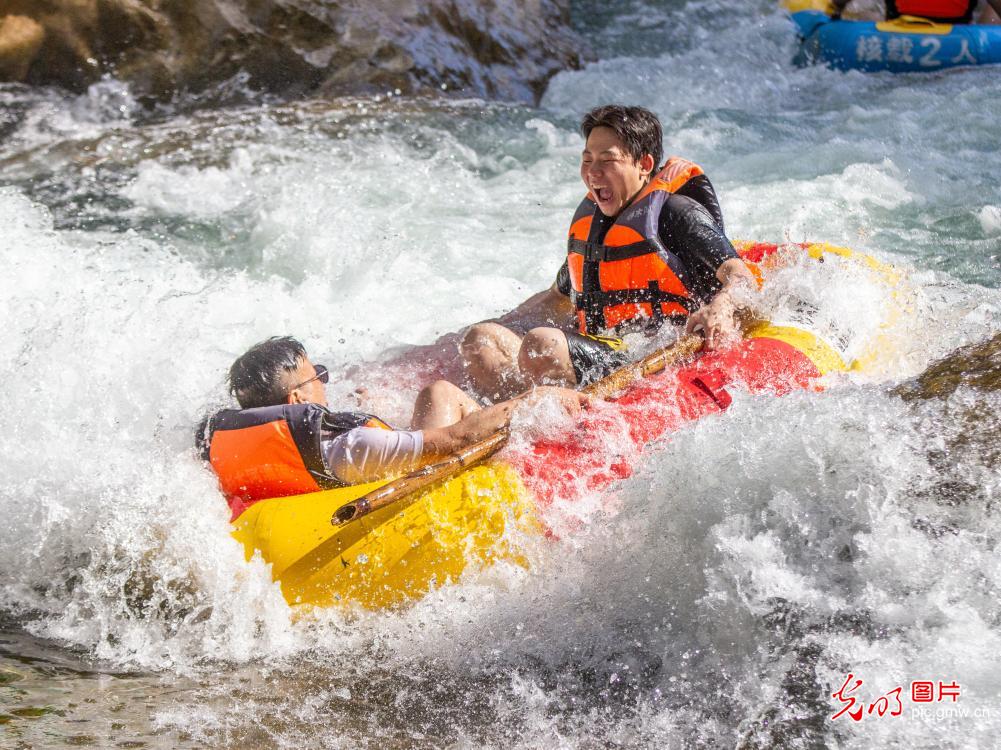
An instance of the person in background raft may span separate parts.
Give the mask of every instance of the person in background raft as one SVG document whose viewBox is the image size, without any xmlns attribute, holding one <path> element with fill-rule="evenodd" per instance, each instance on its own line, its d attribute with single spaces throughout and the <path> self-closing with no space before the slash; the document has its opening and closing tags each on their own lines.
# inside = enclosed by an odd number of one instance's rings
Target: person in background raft
<svg viewBox="0 0 1001 750">
<path fill-rule="evenodd" d="M 518 398 L 482 409 L 453 384 L 440 380 L 421 390 L 415 405 L 411 430 L 396 430 L 377 417 L 359 412 L 334 412 L 328 409 L 324 386 L 330 378 L 326 367 L 312 364 L 302 344 L 292 337 L 273 337 L 252 347 L 235 361 L 229 372 L 230 389 L 241 408 L 222 410 L 203 421 L 198 430 L 197 445 L 217 475 L 234 519 L 255 501 L 357 484 L 405 473 L 482 440 L 507 425 L 518 402 L 554 398 L 569 415 L 576 417 L 589 398 L 574 391 L 551 387 L 539 388 Z"/>
<path fill-rule="evenodd" d="M 724 234 L 722 216 L 714 190 L 699 166 L 675 156 L 662 163 L 662 127 L 655 114 L 641 107 L 607 105 L 588 111 L 580 126 L 586 140 L 579 172 L 588 192 L 571 221 L 566 259 L 551 289 L 539 293 L 500 320 L 475 324 L 466 332 L 460 347 L 469 380 L 480 394 L 493 399 L 505 397 L 535 382 L 584 386 L 630 360 L 620 335 L 638 329 L 656 330 L 667 322 L 704 332 L 707 349 L 714 349 L 737 334 L 732 287 L 738 284 L 754 285 L 753 277 Z M 526 319 L 543 320 L 549 325 L 532 328 L 523 336 L 501 323 Z"/>
<path fill-rule="evenodd" d="M 886 0 L 886 19 L 891 20 L 903 15 L 919 17 L 946 24 L 971 24 L 978 4 L 978 0 Z M 979 24 L 995 24 L 1001 22 L 1001 0 L 986 0 L 978 20 Z M 853 0 L 831 0 L 831 17 L 836 20 L 841 18 L 842 12 Z"/>
</svg>

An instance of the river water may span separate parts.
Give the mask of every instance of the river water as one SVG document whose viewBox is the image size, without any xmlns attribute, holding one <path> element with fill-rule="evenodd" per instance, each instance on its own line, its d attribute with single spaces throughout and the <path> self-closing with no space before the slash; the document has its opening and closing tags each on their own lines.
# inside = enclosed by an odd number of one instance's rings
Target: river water
<svg viewBox="0 0 1001 750">
<path fill-rule="evenodd" d="M 82 96 L 0 85 L 0 279 L 2 403 L 0 407 L 0 747 L 96 747 L 992 747 L 1001 731 L 1001 563 L 997 557 L 999 395 L 960 388 L 949 399 L 905 402 L 892 391 L 950 350 L 1001 330 L 1001 186 L 997 148 L 1001 82 L 994 68 L 909 77 L 794 68 L 792 25 L 769 4 L 635 0 L 611 5 L 590 0 L 575 4 L 575 23 L 592 38 L 600 61 L 554 78 L 539 108 L 472 101 L 433 104 L 394 97 L 278 105 L 260 99 L 204 111 L 185 106 L 144 113 L 121 84 L 106 80 Z M 292 615 L 260 560 L 245 564 L 212 477 L 191 453 L 192 425 L 223 398 L 225 368 L 248 345 L 274 333 L 294 333 L 336 373 L 332 399 L 368 383 L 387 416 L 402 422 L 427 363 L 386 369 L 378 363 L 509 308 L 552 282 L 570 214 L 580 197 L 576 122 L 583 109 L 611 100 L 645 104 L 663 116 L 667 149 L 702 163 L 718 188 L 730 236 L 773 241 L 823 240 L 863 250 L 899 268 L 904 281 L 875 364 L 865 373 L 832 380 L 827 391 L 776 398 L 737 392 L 729 413 L 687 428 L 650 452 L 636 475 L 594 503 L 578 533 L 529 547 L 530 569 L 500 566 L 472 574 L 400 612 Z M 822 314 L 864 326 L 887 318 L 887 299 L 860 281 L 825 288 L 825 277 L 803 268 L 786 283 L 816 297 Z M 865 682 L 854 695 L 868 704 L 901 686 L 903 714 L 829 719 L 843 704 L 831 697 L 850 672 Z M 956 702 L 914 703 L 911 682 L 959 684 Z"/>
</svg>

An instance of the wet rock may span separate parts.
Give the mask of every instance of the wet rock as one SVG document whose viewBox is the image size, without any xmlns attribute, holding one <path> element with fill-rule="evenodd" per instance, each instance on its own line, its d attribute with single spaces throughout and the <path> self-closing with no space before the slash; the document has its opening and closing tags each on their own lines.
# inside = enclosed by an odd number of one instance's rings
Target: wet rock
<svg viewBox="0 0 1001 750">
<path fill-rule="evenodd" d="M 639 698 L 642 693 L 652 688 L 657 677 L 663 666 L 662 658 L 657 654 L 634 646 L 624 646 L 623 648 L 606 656 L 594 665 L 591 675 L 593 684 L 600 694 L 619 700 L 627 700 Z"/>
<path fill-rule="evenodd" d="M 290 98 L 308 94 L 382 94 L 399 89 L 402 94 L 440 93 L 526 101 L 536 100 L 553 74 L 580 65 L 584 46 L 569 26 L 569 0 L 182 0 L 0 0 L 0 80 L 61 85 L 78 91 L 108 74 L 130 83 L 137 94 L 164 99 L 178 92 L 199 93 L 227 81 L 244 79 L 248 87 Z"/>
<path fill-rule="evenodd" d="M 895 392 L 905 400 L 927 399 L 936 398 L 944 399 L 950 397 L 960 386 L 966 386 L 982 391 L 994 391 L 1001 390 L 1001 332 L 992 338 L 981 343 L 961 348 L 931 366 L 917 378 L 897 388 Z"/>
<path fill-rule="evenodd" d="M 23 80 L 26 76 L 32 60 L 37 56 L 45 37 L 45 31 L 41 24 L 26 16 L 8 15 L 0 19 L 0 80 Z"/>
<path fill-rule="evenodd" d="M 980 506 L 987 501 L 987 494 L 978 483 L 972 483 L 962 473 L 978 466 L 993 470 L 1001 465 L 1001 432 L 997 420 L 999 392 L 1001 388 L 1001 332 L 986 341 L 961 348 L 931 366 L 917 378 L 897 388 L 894 392 L 906 401 L 918 403 L 935 399 L 947 402 L 942 408 L 940 433 L 946 442 L 944 450 L 930 450 L 928 458 L 940 478 L 934 485 L 916 490 L 916 496 L 932 500 L 939 505 L 955 507 L 970 504 Z M 948 400 L 961 388 L 970 389 L 953 403 Z"/>
<path fill-rule="evenodd" d="M 777 696 L 763 706 L 757 714 L 749 719 L 736 745 L 737 750 L 764 750 L 774 748 L 828 748 L 829 715 L 827 697 L 817 676 L 817 668 L 824 655 L 824 647 L 818 643 L 802 643 L 791 650 Z"/>
</svg>

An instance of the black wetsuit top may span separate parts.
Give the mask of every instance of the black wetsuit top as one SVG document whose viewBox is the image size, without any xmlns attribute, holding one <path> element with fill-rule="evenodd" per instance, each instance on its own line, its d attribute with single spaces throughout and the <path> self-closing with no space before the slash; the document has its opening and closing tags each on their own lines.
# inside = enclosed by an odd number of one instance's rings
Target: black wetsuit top
<svg viewBox="0 0 1001 750">
<path fill-rule="evenodd" d="M 704 174 L 691 177 L 675 194 L 690 198 L 699 203 L 707 209 L 722 232 L 724 228 L 722 212 L 716 193 L 708 177 Z"/>
</svg>

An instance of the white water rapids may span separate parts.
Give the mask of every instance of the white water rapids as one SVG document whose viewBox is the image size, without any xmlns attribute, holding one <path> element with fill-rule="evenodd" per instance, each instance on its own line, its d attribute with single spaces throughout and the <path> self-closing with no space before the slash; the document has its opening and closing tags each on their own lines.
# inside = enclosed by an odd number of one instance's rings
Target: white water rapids
<svg viewBox="0 0 1001 750">
<path fill-rule="evenodd" d="M 120 83 L 105 81 L 83 96 L 0 85 L 0 383 L 0 515 L 0 733 L 29 747 L 112 746 L 131 739 L 152 747 L 818 747 L 990 747 L 1001 732 L 1001 571 L 996 444 L 1001 394 L 959 390 L 947 400 L 905 402 L 890 391 L 942 355 L 1001 330 L 1001 188 L 997 148 L 1001 85 L 996 69 L 957 70 L 930 76 L 867 75 L 791 67 L 795 41 L 788 20 L 763 1 L 731 14 L 723 3 L 632 0 L 613 13 L 599 2 L 575 5 L 576 23 L 594 40 L 601 61 L 555 78 L 538 109 L 470 101 L 438 105 L 387 98 L 144 115 Z M 337 375 L 329 395 L 342 399 L 388 356 L 502 312 L 551 283 L 560 262 L 567 222 L 580 197 L 578 117 L 588 107 L 611 100 L 643 104 L 663 116 L 667 150 L 703 164 L 720 194 L 729 236 L 770 241 L 822 240 L 863 250 L 902 269 L 906 291 L 873 370 L 779 399 L 736 391 L 733 407 L 656 445 L 637 474 L 588 506 L 586 529 L 561 541 L 529 542 L 530 569 L 502 566 L 472 573 L 401 612 L 333 613 L 295 620 L 261 561 L 245 564 L 214 481 L 190 448 L 197 418 L 225 398 L 224 373 L 235 356 L 269 334 L 294 334 Z M 805 266 L 784 276 L 782 290 L 811 298 L 825 315 L 874 331 L 889 314 L 886 297 L 861 277 L 835 278 Z M 850 671 L 865 681 L 857 695 L 868 702 L 903 685 L 904 715 L 828 718 L 842 706 L 831 697 Z M 418 386 L 416 370 L 399 387 L 375 377 L 385 417 L 403 423 Z M 909 684 L 923 679 L 960 684 L 959 702 L 912 704 Z M 980 414 L 981 441 L 967 435 L 969 414 Z M 761 304 L 781 307 L 781 289 Z"/>
</svg>

